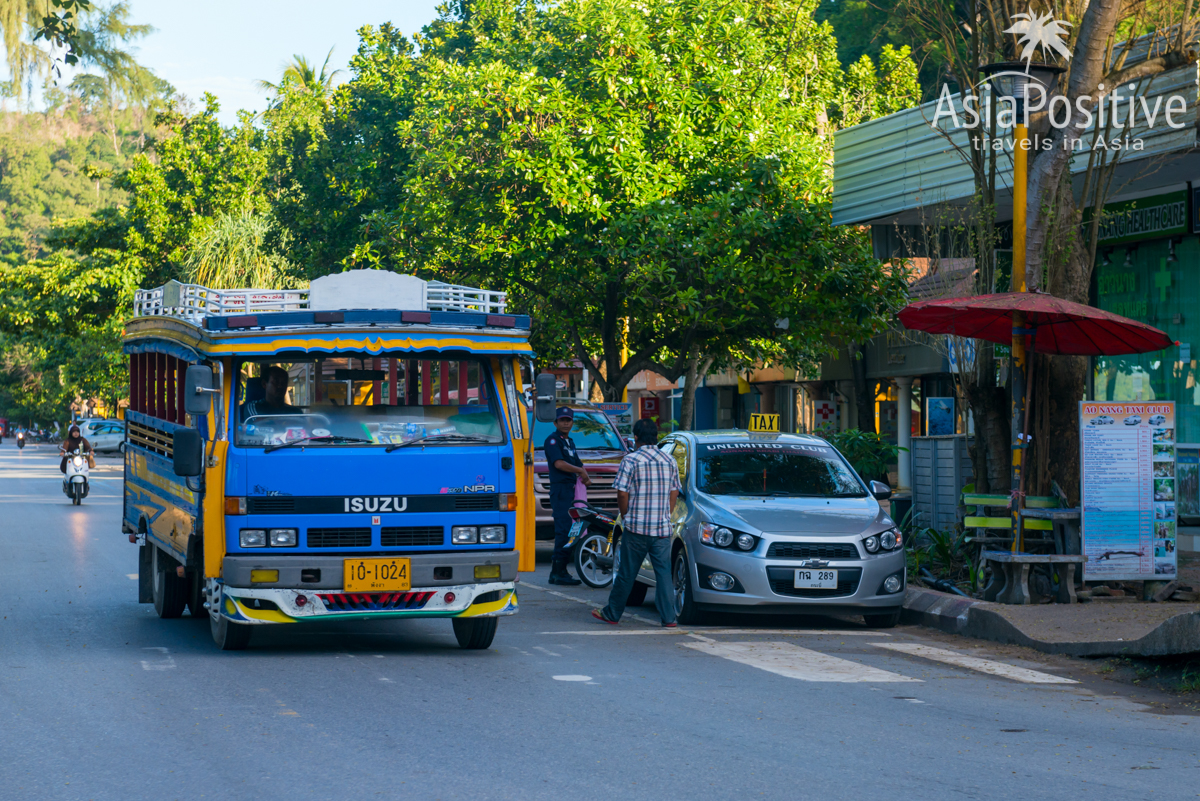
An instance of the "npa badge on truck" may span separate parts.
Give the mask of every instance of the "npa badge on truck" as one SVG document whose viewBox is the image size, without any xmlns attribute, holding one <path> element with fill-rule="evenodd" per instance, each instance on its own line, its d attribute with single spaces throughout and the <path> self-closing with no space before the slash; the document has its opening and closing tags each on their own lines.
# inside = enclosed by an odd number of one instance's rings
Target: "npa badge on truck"
<svg viewBox="0 0 1200 801">
<path fill-rule="evenodd" d="M 367 512 L 371 513 L 382 512 L 405 512 L 407 505 L 407 498 L 395 496 L 366 496 L 364 497 L 350 497 L 344 498 L 344 512 Z"/>
</svg>

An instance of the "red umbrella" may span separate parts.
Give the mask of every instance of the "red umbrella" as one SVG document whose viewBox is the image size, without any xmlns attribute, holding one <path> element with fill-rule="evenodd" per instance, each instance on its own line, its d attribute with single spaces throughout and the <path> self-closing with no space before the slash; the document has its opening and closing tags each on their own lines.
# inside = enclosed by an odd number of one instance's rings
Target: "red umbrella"
<svg viewBox="0 0 1200 801">
<path fill-rule="evenodd" d="M 900 320 L 909 329 L 974 338 L 1004 344 L 1011 342 L 1014 311 L 1024 313 L 1026 330 L 1036 330 L 1031 349 L 1046 354 L 1079 355 L 1121 355 L 1157 351 L 1175 344 L 1167 334 L 1151 326 L 1092 307 L 1040 293 L 1025 292 L 995 294 L 914 302 L 899 313 Z"/>
</svg>

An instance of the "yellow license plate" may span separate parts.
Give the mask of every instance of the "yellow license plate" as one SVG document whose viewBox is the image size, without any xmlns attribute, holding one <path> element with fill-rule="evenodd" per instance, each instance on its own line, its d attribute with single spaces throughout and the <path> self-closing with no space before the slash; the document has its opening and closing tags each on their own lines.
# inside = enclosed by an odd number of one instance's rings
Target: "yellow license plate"
<svg viewBox="0 0 1200 801">
<path fill-rule="evenodd" d="M 378 592 L 407 591 L 411 589 L 410 558 L 378 558 L 374 559 L 344 559 L 344 591 L 349 592 Z"/>
</svg>

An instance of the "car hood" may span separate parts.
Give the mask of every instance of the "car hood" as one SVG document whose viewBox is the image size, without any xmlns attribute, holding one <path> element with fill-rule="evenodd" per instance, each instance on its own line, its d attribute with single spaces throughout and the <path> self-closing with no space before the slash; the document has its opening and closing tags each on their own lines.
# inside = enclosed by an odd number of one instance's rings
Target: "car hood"
<svg viewBox="0 0 1200 801">
<path fill-rule="evenodd" d="M 820 499 L 806 498 L 738 498 L 727 496 L 705 496 L 703 506 L 706 514 L 712 522 L 746 530 L 768 533 L 798 532 L 839 536 L 859 534 L 876 523 L 891 525 L 891 521 L 873 498 Z"/>
</svg>

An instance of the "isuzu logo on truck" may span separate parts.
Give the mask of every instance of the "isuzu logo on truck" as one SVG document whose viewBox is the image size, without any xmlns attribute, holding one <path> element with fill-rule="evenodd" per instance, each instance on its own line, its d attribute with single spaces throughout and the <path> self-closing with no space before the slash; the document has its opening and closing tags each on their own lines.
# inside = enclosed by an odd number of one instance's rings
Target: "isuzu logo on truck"
<svg viewBox="0 0 1200 801">
<path fill-rule="evenodd" d="M 344 498 L 344 512 L 402 512 L 406 510 L 407 504 L 407 497 L 385 496 L 367 496 L 363 497 L 350 497 Z"/>
</svg>

